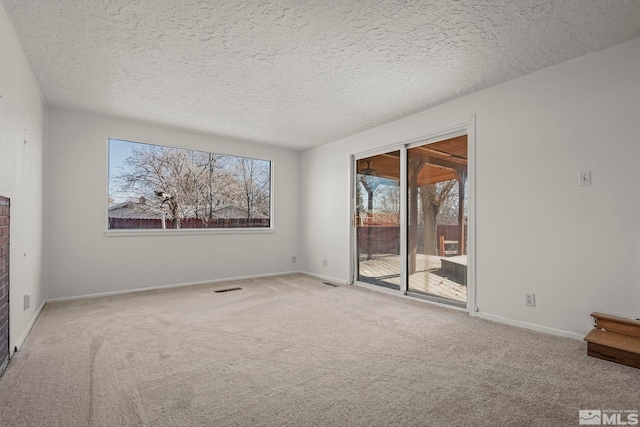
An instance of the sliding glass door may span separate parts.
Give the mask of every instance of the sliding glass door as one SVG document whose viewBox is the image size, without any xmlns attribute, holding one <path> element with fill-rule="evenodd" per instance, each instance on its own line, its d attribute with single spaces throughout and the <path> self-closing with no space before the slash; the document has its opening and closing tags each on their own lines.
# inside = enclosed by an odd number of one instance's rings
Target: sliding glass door
<svg viewBox="0 0 640 427">
<path fill-rule="evenodd" d="M 356 261 L 356 277 L 357 281 L 396 289 L 407 294 L 463 307 L 467 304 L 468 208 L 468 135 L 461 135 L 434 142 L 420 142 L 402 146 L 396 151 L 355 159 L 354 217 Z"/>
<path fill-rule="evenodd" d="M 400 234 L 400 150 L 360 159 L 356 163 L 355 195 L 356 263 L 358 281 L 400 290 L 401 285 Z"/>
</svg>

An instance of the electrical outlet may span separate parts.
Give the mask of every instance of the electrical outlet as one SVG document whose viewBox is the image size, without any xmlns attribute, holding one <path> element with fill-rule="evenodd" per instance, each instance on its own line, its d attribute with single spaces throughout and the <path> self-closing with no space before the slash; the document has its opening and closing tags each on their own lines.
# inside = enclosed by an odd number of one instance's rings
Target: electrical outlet
<svg viewBox="0 0 640 427">
<path fill-rule="evenodd" d="M 328 267 L 328 260 L 324 259 L 322 263 L 323 267 Z"/>
<path fill-rule="evenodd" d="M 27 293 L 25 294 L 24 295 L 24 310 L 26 310 L 30 308 L 30 295 L 31 294 Z"/>
<path fill-rule="evenodd" d="M 525 300 L 526 306 L 535 307 L 535 294 L 525 294 L 525 296 L 526 302 Z"/>
<path fill-rule="evenodd" d="M 296 256 L 292 256 L 292 263 L 296 263 L 297 261 L 297 260 Z"/>
</svg>

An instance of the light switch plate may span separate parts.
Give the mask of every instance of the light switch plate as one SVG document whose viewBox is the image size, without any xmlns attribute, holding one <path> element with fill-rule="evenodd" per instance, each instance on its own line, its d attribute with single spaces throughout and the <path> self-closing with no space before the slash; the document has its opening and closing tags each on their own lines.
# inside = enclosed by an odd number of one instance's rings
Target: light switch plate
<svg viewBox="0 0 640 427">
<path fill-rule="evenodd" d="M 590 186 L 591 184 L 591 171 L 586 171 L 582 172 L 579 172 L 579 186 Z"/>
</svg>

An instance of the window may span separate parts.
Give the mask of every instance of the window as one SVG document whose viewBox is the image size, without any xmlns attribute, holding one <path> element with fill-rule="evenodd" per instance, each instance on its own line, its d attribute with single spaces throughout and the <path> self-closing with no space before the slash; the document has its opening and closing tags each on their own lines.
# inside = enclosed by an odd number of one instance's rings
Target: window
<svg viewBox="0 0 640 427">
<path fill-rule="evenodd" d="M 109 180 L 108 225 L 109 230 L 120 229 L 266 228 L 271 227 L 271 161 L 132 142 L 109 138 Z"/>
</svg>

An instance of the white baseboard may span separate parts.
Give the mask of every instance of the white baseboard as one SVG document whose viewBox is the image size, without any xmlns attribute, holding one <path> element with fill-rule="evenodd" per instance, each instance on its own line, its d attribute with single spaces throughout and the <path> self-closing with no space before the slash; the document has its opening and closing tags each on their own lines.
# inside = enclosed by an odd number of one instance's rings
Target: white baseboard
<svg viewBox="0 0 640 427">
<path fill-rule="evenodd" d="M 404 295 L 398 291 L 387 289 L 383 287 L 356 282 L 355 285 L 360 286 L 380 292 L 389 294 L 403 298 L 407 298 L 428 303 L 447 308 L 467 312 L 473 316 L 496 322 L 510 325 L 562 337 L 570 338 L 582 341 L 585 334 L 581 334 L 574 332 L 552 328 L 536 324 L 511 319 L 486 313 L 478 312 L 470 312 L 466 309 L 410 296 Z M 301 271 L 301 273 L 327 281 L 346 285 L 346 281 L 304 271 Z"/>
<path fill-rule="evenodd" d="M 13 355 L 14 351 L 17 347 L 18 351 L 22 346 L 41 313 L 47 301 L 43 301 L 36 311 L 33 317 L 25 329 L 22 334 L 10 349 L 10 354 Z"/>
<path fill-rule="evenodd" d="M 570 338 L 582 341 L 585 334 L 581 334 L 574 332 L 552 328 L 532 323 L 515 320 L 495 315 L 479 312 L 473 313 L 473 315 L 484 319 L 514 326 L 528 329 L 553 335 L 563 337 Z"/>
<path fill-rule="evenodd" d="M 305 271 L 299 271 L 298 273 L 304 274 L 313 277 L 317 278 L 324 281 L 328 281 L 336 284 L 345 285 L 347 284 L 347 282 L 343 280 L 317 274 Z"/>
<path fill-rule="evenodd" d="M 277 276 L 296 274 L 301 273 L 300 271 L 289 271 L 285 272 L 282 272 L 254 275 L 234 277 L 201 281 L 150 287 L 129 289 L 125 290 L 107 292 L 90 294 L 78 296 L 49 299 L 46 302 L 60 302 L 78 300 L 109 296 L 113 296 L 141 292 L 164 289 L 178 288 L 180 287 L 195 286 L 209 284 L 259 278 Z"/>
</svg>

